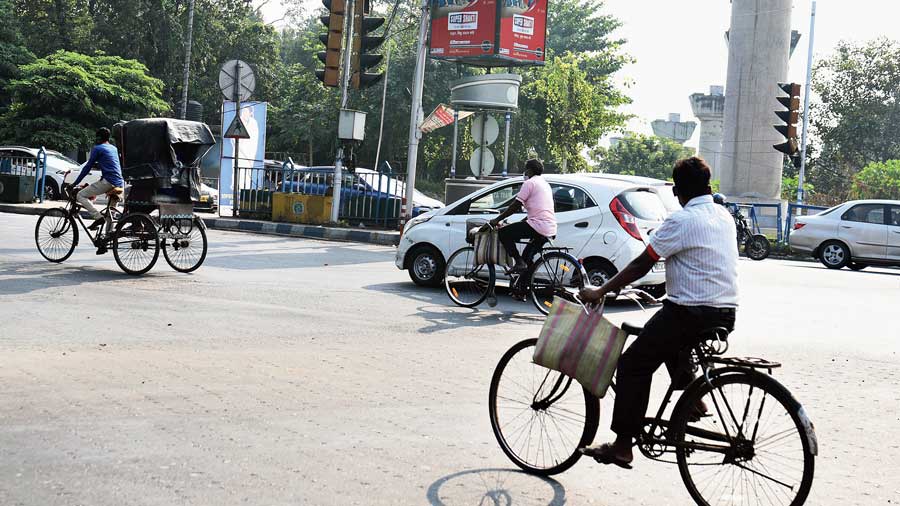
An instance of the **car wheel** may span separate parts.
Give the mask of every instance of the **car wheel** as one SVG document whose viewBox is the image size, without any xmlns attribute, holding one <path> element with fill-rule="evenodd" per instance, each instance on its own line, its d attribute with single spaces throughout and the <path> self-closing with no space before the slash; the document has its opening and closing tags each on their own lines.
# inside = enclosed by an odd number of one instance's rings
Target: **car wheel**
<svg viewBox="0 0 900 506">
<path fill-rule="evenodd" d="M 837 241 L 828 241 L 820 247 L 819 258 L 823 265 L 831 269 L 840 269 L 850 263 L 850 252 L 846 245 Z"/>
<path fill-rule="evenodd" d="M 58 188 L 56 182 L 51 179 L 47 178 L 45 182 L 44 195 L 45 200 L 59 200 L 60 196 L 60 193 Z"/>
<path fill-rule="evenodd" d="M 431 246 L 422 246 L 414 250 L 410 255 L 409 266 L 408 270 L 411 280 L 418 285 L 432 287 L 438 286 L 442 282 L 444 271 L 444 260 L 440 252 L 435 248 Z"/>
<path fill-rule="evenodd" d="M 593 286 L 598 287 L 602 285 L 616 275 L 617 271 L 613 265 L 602 259 L 591 259 L 584 262 L 584 267 L 587 274 L 588 283 Z M 607 300 L 615 300 L 615 294 L 610 294 Z"/>
<path fill-rule="evenodd" d="M 868 267 L 868 266 L 869 265 L 856 262 L 851 262 L 848 266 L 851 270 L 856 271 L 860 271 Z"/>
</svg>

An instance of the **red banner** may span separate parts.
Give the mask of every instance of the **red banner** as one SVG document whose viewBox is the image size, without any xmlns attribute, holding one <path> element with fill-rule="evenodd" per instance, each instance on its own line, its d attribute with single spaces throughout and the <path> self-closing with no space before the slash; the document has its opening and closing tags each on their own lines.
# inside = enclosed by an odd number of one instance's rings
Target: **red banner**
<svg viewBox="0 0 900 506">
<path fill-rule="evenodd" d="M 497 0 L 431 0 L 431 40 L 429 53 L 431 57 L 452 59 L 490 56 L 495 53 L 495 41 L 497 21 Z"/>
<path fill-rule="evenodd" d="M 543 62 L 545 58 L 545 44 L 547 20 L 547 0 L 500 0 L 500 33 L 497 54 L 504 58 L 511 58 L 515 60 L 531 62 Z"/>
</svg>

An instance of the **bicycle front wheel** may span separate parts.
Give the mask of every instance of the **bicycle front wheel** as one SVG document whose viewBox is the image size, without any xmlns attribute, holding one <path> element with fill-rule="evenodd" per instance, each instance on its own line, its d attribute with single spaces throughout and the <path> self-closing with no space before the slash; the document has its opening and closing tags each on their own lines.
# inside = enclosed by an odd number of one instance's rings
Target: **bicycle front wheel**
<svg viewBox="0 0 900 506">
<path fill-rule="evenodd" d="M 202 224 L 198 218 L 189 219 L 185 218 L 178 219 L 167 219 L 163 226 L 163 233 L 165 237 L 162 241 L 163 247 L 163 255 L 170 266 L 178 272 L 189 273 L 199 268 L 205 259 L 207 252 L 207 238 Z"/>
<path fill-rule="evenodd" d="M 475 307 L 485 300 L 495 282 L 495 267 L 489 264 L 485 265 L 475 265 L 475 249 L 471 247 L 465 247 L 453 254 L 447 261 L 444 281 L 446 292 L 454 303 L 463 307 Z"/>
<path fill-rule="evenodd" d="M 802 408 L 786 389 L 772 378 L 759 374 L 731 374 L 712 378 L 711 386 L 704 381 L 696 388 L 689 388 L 678 412 L 674 414 L 672 426 L 680 474 L 692 498 L 701 506 L 731 505 L 735 504 L 800 506 L 806 501 L 813 481 L 815 448 L 811 448 L 812 435 L 805 430 Z M 702 400 L 708 408 L 710 415 L 691 422 L 693 408 Z"/>
<path fill-rule="evenodd" d="M 50 262 L 60 263 L 66 260 L 73 252 L 78 240 L 78 230 L 74 220 L 64 208 L 54 208 L 41 213 L 35 228 L 35 239 L 36 245 L 41 255 Z"/>
<path fill-rule="evenodd" d="M 530 290 L 533 303 L 544 315 L 549 314 L 555 296 L 570 301 L 575 302 L 575 295 L 584 287 L 587 276 L 583 267 L 576 258 L 568 254 L 560 252 L 552 252 L 543 255 L 536 263 L 532 272 L 530 283 Z"/>
<path fill-rule="evenodd" d="M 569 376 L 534 364 L 533 357 L 537 340 L 533 338 L 519 342 L 506 352 L 497 365 L 491 381 L 489 393 L 489 415 L 493 431 L 502 450 L 514 464 L 529 473 L 546 476 L 562 472 L 573 466 L 581 456 L 579 449 L 591 444 L 598 428 L 599 418 L 599 400 Z"/>
<path fill-rule="evenodd" d="M 115 259 L 120 268 L 129 275 L 141 275 L 150 270 L 157 261 L 159 254 L 159 240 L 155 224 L 148 216 L 140 214 L 133 214 L 125 217 L 118 223 L 115 234 L 113 249 Z"/>
</svg>

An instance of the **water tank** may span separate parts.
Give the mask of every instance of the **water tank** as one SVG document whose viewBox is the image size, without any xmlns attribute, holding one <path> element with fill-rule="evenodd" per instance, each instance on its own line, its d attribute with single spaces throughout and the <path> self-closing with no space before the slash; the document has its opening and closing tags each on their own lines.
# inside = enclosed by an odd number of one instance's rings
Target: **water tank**
<svg viewBox="0 0 900 506">
<path fill-rule="evenodd" d="M 491 109 L 506 110 L 516 110 L 518 106 L 518 92 L 522 80 L 521 76 L 514 74 L 487 74 L 460 79 L 451 84 L 451 104 L 462 109 L 487 110 Z"/>
</svg>

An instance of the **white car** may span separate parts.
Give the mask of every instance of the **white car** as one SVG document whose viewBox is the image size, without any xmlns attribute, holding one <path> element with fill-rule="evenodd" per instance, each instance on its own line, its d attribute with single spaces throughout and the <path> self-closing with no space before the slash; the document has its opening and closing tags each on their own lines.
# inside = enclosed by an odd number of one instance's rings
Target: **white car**
<svg viewBox="0 0 900 506">
<path fill-rule="evenodd" d="M 48 200 L 57 200 L 61 198 L 61 190 L 64 182 L 72 183 L 79 173 L 80 164 L 56 151 L 47 150 L 47 168 L 45 180 L 44 197 Z M 11 171 L 22 173 L 33 174 L 36 160 L 39 149 L 20 146 L 0 146 L 0 160 L 9 161 Z M 83 180 L 89 184 L 101 178 L 101 172 L 95 169 Z M 66 171 L 70 171 L 70 175 L 65 179 Z M 4 164 L 0 162 L 0 172 Z"/>
<path fill-rule="evenodd" d="M 854 270 L 860 270 L 870 265 L 900 266 L 900 201 L 892 200 L 855 200 L 833 207 L 815 215 L 799 217 L 795 221 L 789 237 L 790 246 L 793 251 L 809 253 L 820 260 L 827 268 L 838 269 L 847 266 Z"/>
<path fill-rule="evenodd" d="M 558 229 L 554 246 L 571 248 L 571 254 L 582 260 L 592 284 L 598 285 L 609 279 L 645 250 L 649 235 L 669 214 L 658 194 L 658 187 L 613 179 L 597 178 L 581 174 L 544 175 L 553 192 Z M 440 209 L 415 217 L 407 223 L 401 236 L 395 262 L 398 269 L 407 270 L 415 283 L 425 286 L 437 286 L 442 280 L 446 258 L 466 245 L 467 220 L 479 219 L 487 220 L 503 211 L 519 191 L 524 178 L 517 177 L 495 183 Z M 663 262 L 658 262 L 649 274 L 634 284 L 658 296 L 664 295 L 665 270 Z M 507 219 L 511 223 L 524 219 L 526 214 L 516 214 Z"/>
<path fill-rule="evenodd" d="M 584 173 L 582 174 L 589 177 L 622 181 L 656 187 L 659 195 L 670 214 L 681 209 L 683 209 L 673 191 L 674 183 L 672 182 L 649 177 L 629 175 L 602 173 L 593 172 L 595 173 Z"/>
</svg>

